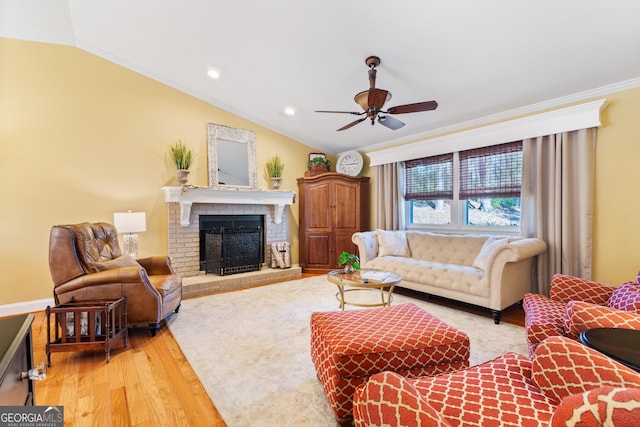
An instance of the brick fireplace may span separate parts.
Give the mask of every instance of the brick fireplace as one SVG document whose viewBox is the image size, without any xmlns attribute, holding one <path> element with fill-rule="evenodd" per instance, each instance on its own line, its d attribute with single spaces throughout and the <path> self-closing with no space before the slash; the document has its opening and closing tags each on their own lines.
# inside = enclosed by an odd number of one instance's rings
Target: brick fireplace
<svg viewBox="0 0 640 427">
<path fill-rule="evenodd" d="M 201 215 L 264 215 L 264 247 L 265 263 L 258 275 L 274 275 L 282 281 L 282 274 L 294 274 L 300 276 L 299 266 L 287 273 L 286 270 L 265 268 L 271 265 L 271 242 L 288 241 L 289 217 L 286 207 L 294 203 L 295 193 L 286 191 L 248 190 L 224 190 L 208 188 L 176 187 L 163 187 L 168 215 L 168 251 L 173 267 L 183 278 L 184 285 L 207 282 L 219 282 L 223 279 L 216 275 L 206 274 L 200 270 L 200 240 L 199 219 Z M 246 278 L 249 273 L 241 273 L 228 276 L 224 280 L 247 283 L 252 281 Z M 257 277 L 257 281 L 265 281 L 266 277 Z M 198 292 L 204 294 L 213 292 Z"/>
</svg>

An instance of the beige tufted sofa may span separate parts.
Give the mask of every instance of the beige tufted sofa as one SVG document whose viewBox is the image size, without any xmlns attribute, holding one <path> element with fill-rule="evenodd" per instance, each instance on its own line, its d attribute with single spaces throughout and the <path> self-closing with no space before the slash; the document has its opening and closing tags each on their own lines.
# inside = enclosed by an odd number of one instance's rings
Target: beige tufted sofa
<svg viewBox="0 0 640 427">
<path fill-rule="evenodd" d="M 355 233 L 351 239 L 358 247 L 361 267 L 395 272 L 403 278 L 399 286 L 491 309 L 496 325 L 500 322 L 501 311 L 519 301 L 531 288 L 531 267 L 534 257 L 546 250 L 546 245 L 541 239 L 503 236 L 441 234 L 419 231 L 389 231 L 378 230 Z"/>
</svg>

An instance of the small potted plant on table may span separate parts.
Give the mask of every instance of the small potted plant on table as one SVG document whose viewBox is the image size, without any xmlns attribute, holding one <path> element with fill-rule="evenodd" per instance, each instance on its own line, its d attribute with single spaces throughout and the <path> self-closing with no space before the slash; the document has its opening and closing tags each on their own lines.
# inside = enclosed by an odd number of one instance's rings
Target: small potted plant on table
<svg viewBox="0 0 640 427">
<path fill-rule="evenodd" d="M 356 270 L 360 270 L 359 258 L 357 255 L 344 251 L 339 255 L 338 262 L 338 266 L 344 266 L 344 272 L 347 274 L 353 274 Z"/>
</svg>

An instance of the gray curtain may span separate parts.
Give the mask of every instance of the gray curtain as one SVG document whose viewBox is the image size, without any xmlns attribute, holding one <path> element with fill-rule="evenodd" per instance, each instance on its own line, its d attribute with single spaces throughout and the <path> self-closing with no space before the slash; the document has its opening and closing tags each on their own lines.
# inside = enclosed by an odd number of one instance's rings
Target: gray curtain
<svg viewBox="0 0 640 427">
<path fill-rule="evenodd" d="M 534 282 L 538 286 L 531 291 L 548 295 L 549 285 L 553 274 L 562 273 L 591 280 L 592 262 L 592 236 L 595 160 L 596 128 L 591 128 L 523 140 L 522 225 L 523 232 L 526 236 L 539 238 L 547 242 L 547 251 L 537 257 Z"/>
<path fill-rule="evenodd" d="M 374 227 L 385 230 L 400 230 L 404 229 L 404 201 L 403 197 L 404 189 L 404 173 L 402 163 L 393 163 L 374 166 L 374 199 L 375 203 L 374 222 Z"/>
</svg>

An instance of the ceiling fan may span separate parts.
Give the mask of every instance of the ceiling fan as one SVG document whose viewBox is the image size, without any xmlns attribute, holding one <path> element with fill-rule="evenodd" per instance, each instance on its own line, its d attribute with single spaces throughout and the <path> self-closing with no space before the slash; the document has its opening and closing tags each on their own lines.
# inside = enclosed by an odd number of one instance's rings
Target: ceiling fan
<svg viewBox="0 0 640 427">
<path fill-rule="evenodd" d="M 435 110 L 438 105 L 436 101 L 430 101 L 401 105 L 389 108 L 385 112 L 382 108 L 386 102 L 390 101 L 392 94 L 388 91 L 375 87 L 376 75 L 377 71 L 376 68 L 381 62 L 380 58 L 376 56 L 370 56 L 366 58 L 365 62 L 369 69 L 368 73 L 369 77 L 370 88 L 355 95 L 354 100 L 364 111 L 360 112 L 338 111 L 316 110 L 316 112 L 325 113 L 337 113 L 350 114 L 359 116 L 364 115 L 364 117 L 358 119 L 336 130 L 339 131 L 346 130 L 367 119 L 371 119 L 371 125 L 375 124 L 376 117 L 379 123 L 393 130 L 397 130 L 405 125 L 403 122 L 388 115 L 382 114 L 401 114 Z"/>
</svg>

